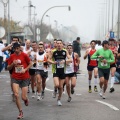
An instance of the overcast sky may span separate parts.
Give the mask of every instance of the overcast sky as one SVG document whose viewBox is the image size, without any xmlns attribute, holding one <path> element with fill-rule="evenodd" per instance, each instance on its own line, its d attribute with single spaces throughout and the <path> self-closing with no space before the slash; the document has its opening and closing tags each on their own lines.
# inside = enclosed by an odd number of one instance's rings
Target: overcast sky
<svg viewBox="0 0 120 120">
<path fill-rule="evenodd" d="M 52 9 L 45 14 L 50 16 L 50 21 L 53 28 L 55 25 L 54 19 L 58 21 L 58 25 L 59 27 L 62 23 L 64 27 L 65 26 L 76 26 L 76 27 L 78 30 L 78 36 L 83 36 L 87 42 L 93 39 L 96 39 L 96 31 L 98 31 L 97 27 L 99 22 L 98 23 L 100 14 L 103 18 L 103 14 L 105 11 L 105 4 L 101 4 L 101 3 L 105 3 L 106 0 L 31 0 L 32 3 L 35 7 L 36 5 L 36 11 L 37 15 L 36 17 L 37 19 L 41 19 L 42 16 L 45 11 L 49 8 L 53 6 L 71 5 L 71 12 L 70 10 L 69 12 L 67 7 L 63 8 L 64 7 L 54 8 Z M 17 0 L 17 3 L 16 0 L 10 0 L 10 16 L 11 16 L 13 20 L 19 21 L 23 24 L 28 22 L 28 9 L 27 7 L 23 9 L 24 6 L 28 6 L 28 0 Z M 117 17 L 118 0 L 114 0 L 115 1 L 114 8 L 115 8 L 114 13 L 114 24 L 115 24 Z M 0 5 L 0 17 L 3 17 L 4 15 L 4 8 L 1 2 Z M 49 21 L 48 17 L 44 17 L 43 21 L 47 24 L 49 23 Z M 34 9 L 32 7 L 32 14 Z M 111 1 L 113 1 L 112 0 L 108 0 Z M 32 17 L 33 19 L 33 14 Z"/>
</svg>

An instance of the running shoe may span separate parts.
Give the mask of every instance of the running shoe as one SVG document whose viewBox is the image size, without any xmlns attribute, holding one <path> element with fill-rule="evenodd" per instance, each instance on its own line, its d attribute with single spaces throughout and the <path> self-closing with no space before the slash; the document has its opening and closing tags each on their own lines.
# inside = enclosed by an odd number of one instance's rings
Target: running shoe
<svg viewBox="0 0 120 120">
<path fill-rule="evenodd" d="M 89 88 L 88 92 L 91 93 L 92 93 L 92 90 L 90 85 Z"/>
<path fill-rule="evenodd" d="M 35 98 L 35 94 L 36 95 L 34 91 L 32 94 L 32 98 Z"/>
<path fill-rule="evenodd" d="M 105 99 L 106 97 L 105 98 L 105 93 L 103 93 L 102 98 Z"/>
<path fill-rule="evenodd" d="M 53 98 L 56 98 L 56 94 L 58 93 L 54 92 L 53 93 Z"/>
<path fill-rule="evenodd" d="M 112 86 L 112 89 L 111 87 L 109 92 L 111 93 L 115 91 L 115 90 Z"/>
<path fill-rule="evenodd" d="M 98 86 L 94 86 L 94 91 L 97 92 L 98 92 L 97 87 Z"/>
<path fill-rule="evenodd" d="M 39 94 L 37 97 L 37 101 L 40 101 L 41 100 L 41 96 Z"/>
<path fill-rule="evenodd" d="M 42 91 L 41 95 L 41 99 L 44 99 L 44 91 Z"/>
<path fill-rule="evenodd" d="M 58 106 L 62 106 L 62 104 L 60 100 L 57 101 Z"/>
<path fill-rule="evenodd" d="M 23 119 L 23 114 L 22 110 L 21 110 L 18 117 L 16 118 L 19 119 Z"/>
<path fill-rule="evenodd" d="M 24 99 L 24 103 L 27 107 L 29 104 L 29 102 L 28 97 L 25 101 Z"/>
<path fill-rule="evenodd" d="M 71 88 L 71 94 L 74 94 L 75 90 L 74 92 L 74 88 Z"/>
<path fill-rule="evenodd" d="M 103 90 L 101 89 L 99 93 L 100 97 L 104 96 L 103 95 Z"/>
<path fill-rule="evenodd" d="M 70 97 L 69 96 L 67 101 L 70 102 L 71 102 L 72 98 Z"/>
</svg>

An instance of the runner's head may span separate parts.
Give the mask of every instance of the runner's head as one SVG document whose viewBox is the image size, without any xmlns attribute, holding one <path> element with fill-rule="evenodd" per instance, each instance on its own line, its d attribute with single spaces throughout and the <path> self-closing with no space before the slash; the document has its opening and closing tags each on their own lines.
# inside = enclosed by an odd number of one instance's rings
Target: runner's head
<svg viewBox="0 0 120 120">
<path fill-rule="evenodd" d="M 57 46 L 57 39 L 54 39 L 54 48 L 58 47 Z"/>
<path fill-rule="evenodd" d="M 96 45 L 96 41 L 94 40 L 93 39 L 90 43 L 92 49 L 93 48 L 94 49 Z"/>
<path fill-rule="evenodd" d="M 38 46 L 39 52 L 44 52 L 44 44 L 39 44 L 39 48 Z"/>
<path fill-rule="evenodd" d="M 105 39 L 102 43 L 103 48 L 105 49 L 109 49 L 109 42 L 106 40 Z"/>
<path fill-rule="evenodd" d="M 37 48 L 37 42 L 35 41 L 33 41 L 31 45 L 32 45 L 33 51 L 37 51 L 38 46 Z"/>
<path fill-rule="evenodd" d="M 13 45 L 14 52 L 17 54 L 19 54 L 21 52 L 21 48 L 19 43 L 17 42 L 16 41 Z"/>
<path fill-rule="evenodd" d="M 73 51 L 73 47 L 70 43 L 68 46 L 67 44 L 67 50 L 70 55 Z"/>
<path fill-rule="evenodd" d="M 26 44 L 26 48 L 30 48 L 30 46 L 31 42 L 28 38 L 25 43 Z"/>
<path fill-rule="evenodd" d="M 63 42 L 60 38 L 59 40 L 57 40 L 56 44 L 57 42 L 57 48 L 58 50 L 62 50 L 63 46 Z"/>
<path fill-rule="evenodd" d="M 19 38 L 15 36 L 13 37 L 12 38 L 12 43 L 19 42 Z"/>
</svg>

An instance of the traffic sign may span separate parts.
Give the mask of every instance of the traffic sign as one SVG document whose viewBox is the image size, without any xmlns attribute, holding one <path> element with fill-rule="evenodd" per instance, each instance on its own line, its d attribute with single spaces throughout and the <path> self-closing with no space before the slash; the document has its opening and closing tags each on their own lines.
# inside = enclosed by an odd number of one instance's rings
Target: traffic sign
<svg viewBox="0 0 120 120">
<path fill-rule="evenodd" d="M 0 38 L 4 37 L 5 33 L 5 29 L 1 26 L 0 27 Z"/>
<path fill-rule="evenodd" d="M 38 27 L 36 30 L 37 35 L 38 34 L 40 34 L 40 29 Z"/>
<path fill-rule="evenodd" d="M 37 35 L 36 37 L 37 41 L 40 41 L 40 35 Z"/>
<path fill-rule="evenodd" d="M 112 31 L 110 31 L 110 38 L 114 38 L 114 32 Z"/>
</svg>

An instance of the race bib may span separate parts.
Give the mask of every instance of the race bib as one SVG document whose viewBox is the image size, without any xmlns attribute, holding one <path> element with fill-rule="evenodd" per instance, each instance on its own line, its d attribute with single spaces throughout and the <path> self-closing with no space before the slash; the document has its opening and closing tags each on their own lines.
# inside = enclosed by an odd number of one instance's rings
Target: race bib
<svg viewBox="0 0 120 120">
<path fill-rule="evenodd" d="M 15 73 L 21 73 L 23 69 L 23 66 L 16 66 L 15 69 Z"/>
<path fill-rule="evenodd" d="M 57 60 L 57 68 L 64 68 L 64 63 L 61 64 L 60 62 L 63 60 Z"/>
<path fill-rule="evenodd" d="M 43 69 L 43 61 L 40 61 L 39 59 L 38 64 L 39 69 Z"/>
<path fill-rule="evenodd" d="M 72 63 L 66 65 L 66 70 L 68 71 L 72 71 Z"/>
<path fill-rule="evenodd" d="M 101 66 L 107 66 L 107 62 L 105 65 L 102 61 L 101 63 Z"/>
</svg>

